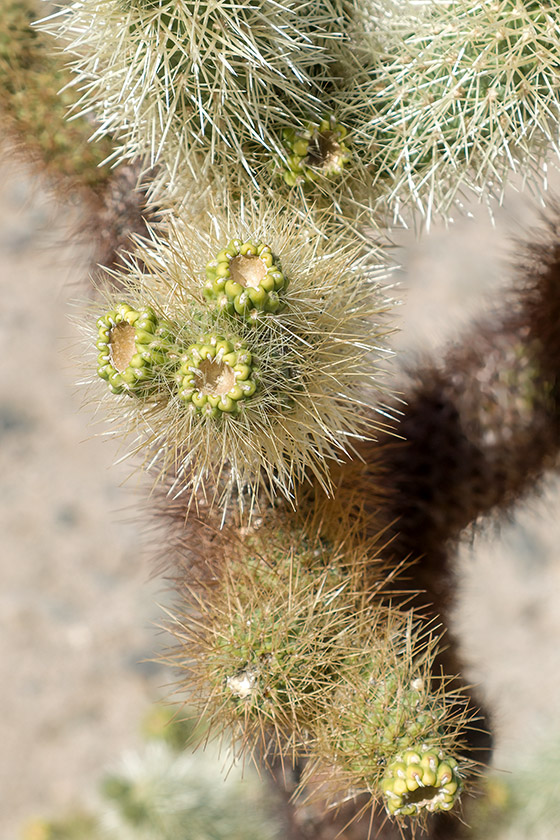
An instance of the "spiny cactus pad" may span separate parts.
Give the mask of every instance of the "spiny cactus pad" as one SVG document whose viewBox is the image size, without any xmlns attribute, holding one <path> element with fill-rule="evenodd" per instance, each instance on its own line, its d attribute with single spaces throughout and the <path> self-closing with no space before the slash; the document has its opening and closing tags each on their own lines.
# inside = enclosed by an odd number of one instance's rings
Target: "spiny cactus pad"
<svg viewBox="0 0 560 840">
<path fill-rule="evenodd" d="M 127 304 L 121 302 L 111 311 L 100 317 L 97 322 L 98 330 L 97 348 L 99 352 L 98 361 L 98 375 L 108 382 L 110 390 L 116 394 L 144 394 L 152 381 L 154 368 L 165 361 L 166 339 L 165 328 L 160 327 L 153 311 L 148 308 L 137 311 Z"/>
<path fill-rule="evenodd" d="M 238 239 L 234 239 L 207 264 L 206 270 L 207 282 L 203 291 L 208 298 L 216 300 L 223 310 L 249 318 L 254 318 L 260 312 L 277 312 L 282 308 L 283 302 L 279 294 L 287 287 L 288 283 L 277 260 L 273 255 L 269 246 L 262 243 L 250 241 L 245 243 Z"/>
<path fill-rule="evenodd" d="M 339 175 L 350 160 L 349 148 L 344 141 L 347 135 L 347 129 L 335 121 L 334 117 L 323 118 L 320 123 L 309 123 L 305 129 L 285 128 L 282 133 L 282 139 L 287 153 L 283 176 L 285 182 L 290 186 L 307 181 L 314 181 L 321 177 L 330 177 Z"/>
<path fill-rule="evenodd" d="M 345 568 L 336 566 L 338 549 L 316 538 L 310 539 L 299 529 L 289 529 L 279 521 L 273 531 L 267 527 L 242 537 L 226 535 L 212 547 L 218 555 L 209 582 L 180 578 L 178 589 L 179 601 L 171 631 L 179 642 L 172 659 L 182 668 L 187 668 L 191 699 L 204 714 L 214 735 L 225 729 L 238 735 L 242 745 L 252 748 L 257 740 L 271 745 L 273 750 L 300 749 L 308 731 L 330 702 L 332 686 L 360 648 L 362 634 L 373 623 L 360 606 L 359 583 L 362 567 L 349 562 Z"/>
<path fill-rule="evenodd" d="M 225 158 L 237 167 L 244 158 L 244 145 L 249 142 L 269 150 L 280 150 L 275 128 L 294 113 L 317 113 L 321 88 L 333 77 L 333 56 L 326 44 L 344 41 L 339 30 L 341 16 L 347 17 L 346 5 L 338 0 L 312 0 L 306 4 L 260 0 L 239 4 L 221 0 L 199 3 L 168 0 L 76 0 L 56 22 L 44 25 L 66 40 L 68 52 L 77 56 L 75 67 L 83 94 L 82 101 L 85 111 L 95 107 L 102 124 L 99 133 L 114 132 L 122 138 L 122 152 L 125 158 L 148 152 L 153 164 L 169 147 L 169 139 L 176 139 L 181 163 L 208 155 L 212 161 Z"/>
<path fill-rule="evenodd" d="M 448 689 L 444 680 L 431 676 L 438 640 L 425 633 L 420 622 L 415 622 L 413 615 L 387 613 L 385 623 L 364 645 L 362 658 L 346 681 L 342 680 L 333 697 L 332 709 L 318 725 L 316 744 L 313 748 L 315 766 L 326 760 L 328 765 L 339 770 L 349 790 L 368 793 L 374 803 L 382 799 L 389 814 L 395 817 L 422 817 L 431 812 L 452 810 L 463 788 L 462 779 L 471 766 L 461 755 L 462 739 L 471 719 L 465 696 Z M 315 771 L 311 761 L 310 776 Z"/>
<path fill-rule="evenodd" d="M 116 432 L 135 435 L 136 451 L 143 450 L 145 463 L 157 463 L 163 474 L 173 473 L 185 492 L 195 488 L 212 496 L 219 482 L 222 504 L 235 497 L 239 504 L 246 504 L 262 489 L 272 497 L 281 494 L 292 499 L 298 482 L 313 474 L 325 488 L 330 484 L 330 461 L 348 453 L 358 435 L 367 434 L 375 422 L 375 415 L 365 410 L 380 386 L 379 362 L 389 327 L 383 322 L 389 301 L 376 279 L 382 273 L 367 254 L 367 263 L 358 244 L 350 247 L 343 238 L 317 239 L 280 205 L 266 201 L 263 208 L 211 207 L 178 217 L 152 229 L 150 238 L 138 242 L 135 254 L 123 269 L 114 269 L 113 276 L 137 311 L 149 307 L 169 324 L 171 348 L 162 365 L 147 364 L 155 384 L 149 400 L 135 400 L 125 409 L 105 399 Z M 280 312 L 261 312 L 255 319 L 226 311 L 204 295 L 203 271 L 210 254 L 219 253 L 220 243 L 231 241 L 233 231 L 240 231 L 239 242 L 221 263 L 226 272 L 237 257 L 265 273 L 279 262 L 271 257 L 278 254 L 282 261 L 281 278 L 290 277 L 290 286 L 266 273 L 265 279 L 284 284 L 279 296 L 286 302 Z M 205 344 L 205 336 L 233 343 L 218 363 L 193 357 Z M 116 386 L 122 386 L 121 370 L 104 367 L 110 363 L 109 332 L 113 324 L 102 325 L 100 365 Z M 114 310 L 117 303 L 108 289 L 107 310 Z M 245 361 L 225 356 L 243 350 Z M 210 341 L 210 354 L 220 352 Z M 206 422 L 212 414 L 221 422 Z"/>
<path fill-rule="evenodd" d="M 190 346 L 187 350 L 179 370 L 178 379 L 180 387 L 180 398 L 191 405 L 201 414 L 215 418 L 225 413 L 239 413 L 243 401 L 254 394 L 257 386 L 253 378 L 254 373 L 251 354 L 243 342 L 229 340 L 222 335 L 206 335 L 198 342 Z"/>
</svg>

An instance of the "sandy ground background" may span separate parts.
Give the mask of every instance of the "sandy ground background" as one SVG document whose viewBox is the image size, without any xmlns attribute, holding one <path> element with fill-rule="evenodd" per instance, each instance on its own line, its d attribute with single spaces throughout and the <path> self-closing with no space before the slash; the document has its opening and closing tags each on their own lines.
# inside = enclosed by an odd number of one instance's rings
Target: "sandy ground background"
<svg viewBox="0 0 560 840">
<path fill-rule="evenodd" d="M 150 660 L 164 642 L 155 625 L 163 616 L 155 601 L 164 599 L 159 581 L 150 580 L 149 551 L 130 515 L 139 501 L 137 481 L 122 484 L 130 470 L 126 465 L 111 466 L 118 450 L 116 442 L 92 435 L 88 413 L 80 410 L 81 398 L 71 357 L 76 338 L 69 300 L 87 295 L 85 277 L 92 251 L 87 242 L 77 245 L 69 235 L 80 214 L 79 206 L 57 207 L 23 168 L 5 160 L 0 169 L 0 345 L 3 363 L 0 384 L 0 624 L 0 840 L 18 840 L 23 821 L 37 815 L 59 815 L 74 803 L 87 803 L 101 773 L 123 748 L 137 744 L 139 721 L 153 700 L 166 695 L 169 673 Z M 553 478 L 540 498 L 527 501 L 507 525 L 469 536 L 457 557 L 458 595 L 455 625 L 470 665 L 469 678 L 479 683 L 493 709 L 497 735 L 496 766 L 508 771 L 524 760 L 538 740 L 560 730 L 560 494 Z M 484 311 L 508 280 L 507 254 L 535 214 L 528 198 L 512 194 L 497 214 L 494 228 L 483 208 L 474 208 L 474 218 L 461 218 L 450 231 L 437 227 L 419 243 L 411 232 L 399 235 L 403 305 L 397 315 L 402 332 L 393 343 L 406 357 L 427 347 L 438 348 L 467 322 L 472 312 Z"/>
</svg>

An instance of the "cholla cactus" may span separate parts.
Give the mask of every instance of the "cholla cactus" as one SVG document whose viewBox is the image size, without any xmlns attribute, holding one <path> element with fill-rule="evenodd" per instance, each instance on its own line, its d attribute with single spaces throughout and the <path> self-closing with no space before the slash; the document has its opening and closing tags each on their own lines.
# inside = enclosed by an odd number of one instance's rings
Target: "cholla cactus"
<svg viewBox="0 0 560 840">
<path fill-rule="evenodd" d="M 153 164 L 161 155 L 169 138 L 177 141 L 181 165 L 196 160 L 197 150 L 209 148 L 212 160 L 225 156 L 236 164 L 244 159 L 244 145 L 250 143 L 279 151 L 279 129 L 283 124 L 318 112 L 322 87 L 333 80 L 333 54 L 326 48 L 334 41 L 344 39 L 338 23 L 345 15 L 345 5 L 336 0 L 326 5 L 310 0 L 303 5 L 259 0 L 242 6 L 215 0 L 203 6 L 159 0 L 81 0 L 63 11 L 51 29 L 68 42 L 67 50 L 77 56 L 78 83 L 86 89 L 80 105 L 86 109 L 95 108 L 102 124 L 98 134 L 117 133 L 122 139 L 122 154 L 128 157 L 148 152 Z"/>
<path fill-rule="evenodd" d="M 337 123 L 332 115 L 316 123 L 310 123 L 303 129 L 285 128 L 282 133 L 282 138 L 287 154 L 286 166 L 283 175 L 284 180 L 290 187 L 299 182 L 312 181 L 322 177 L 336 176 L 341 173 L 344 167 L 350 160 L 350 152 L 345 140 L 348 133 L 345 127 Z"/>
<path fill-rule="evenodd" d="M 115 760 L 102 779 L 95 812 L 72 815 L 54 820 L 38 819 L 26 824 L 20 840 L 186 840 L 212 838 L 219 840 L 272 840 L 281 836 L 281 824 L 276 803 L 252 767 L 230 767 L 226 776 L 223 767 L 223 759 L 212 749 L 196 754 L 185 748 L 185 742 L 176 745 L 172 739 L 152 740 L 140 750 L 127 752 Z M 269 793 L 267 807 L 263 807 L 263 795 Z"/>
<path fill-rule="evenodd" d="M 472 763 L 461 757 L 461 743 L 458 733 L 464 734 L 468 727 L 470 714 L 462 697 L 431 674 L 437 639 L 422 638 L 424 630 L 413 624 L 412 616 L 387 615 L 372 639 L 362 660 L 364 670 L 344 681 L 336 688 L 330 710 L 319 723 L 317 738 L 313 751 L 318 757 L 318 764 L 329 758 L 335 774 L 344 777 L 346 787 L 354 793 L 366 793 L 375 800 L 382 796 L 387 812 L 395 818 L 424 817 L 428 813 L 452 810 L 459 800 L 464 776 L 472 770 Z M 312 762 L 310 777 L 317 771 Z"/>
<path fill-rule="evenodd" d="M 469 763 L 461 759 L 458 732 L 464 729 L 468 718 L 459 695 L 429 681 L 436 643 L 422 638 L 424 632 L 407 616 L 364 598 L 373 546 L 318 538 L 305 528 L 277 524 L 274 540 L 265 526 L 242 540 L 229 538 L 214 546 L 208 582 L 179 578 L 179 600 L 170 629 L 179 641 L 172 660 L 186 672 L 194 701 L 204 713 L 212 736 L 224 730 L 234 733 L 242 749 L 252 751 L 258 746 L 268 757 L 287 753 L 293 760 L 310 752 L 312 773 L 324 763 L 334 765 L 336 778 L 350 791 L 366 790 L 374 802 L 384 800 L 388 813 L 398 817 L 452 809 L 458 798 Z M 226 553 L 227 566 L 216 569 L 217 557 Z"/>
<path fill-rule="evenodd" d="M 307 539 L 305 535 L 282 528 L 273 538 L 266 531 L 241 542 L 231 539 L 225 543 L 228 565 L 218 572 L 220 581 L 181 582 L 175 621 L 170 628 L 179 642 L 173 658 L 188 674 L 194 702 L 202 709 L 213 733 L 231 729 L 244 748 L 253 749 L 259 744 L 273 754 L 288 749 L 294 755 L 305 746 L 305 733 L 325 710 L 330 687 L 351 657 L 356 643 L 353 630 L 366 627 L 363 609 L 355 610 L 361 598 L 356 585 L 363 570 L 356 567 L 344 571 L 336 565 L 338 550 Z"/>
<path fill-rule="evenodd" d="M 259 312 L 278 312 L 284 304 L 279 294 L 287 287 L 287 281 L 269 246 L 261 242 L 251 242 L 243 243 L 239 240 L 232 240 L 225 249 L 221 250 L 206 266 L 207 282 L 203 291 L 208 298 L 216 300 L 220 308 L 231 313 L 256 318 Z"/>
<path fill-rule="evenodd" d="M 98 375 L 108 381 L 109 387 L 113 393 L 146 394 L 155 382 L 155 368 L 164 364 L 173 338 L 169 331 L 163 324 L 159 324 L 153 311 L 148 308 L 139 312 L 120 302 L 115 309 L 98 319 Z"/>
<path fill-rule="evenodd" d="M 356 439 L 374 426 L 365 409 L 381 386 L 375 369 L 383 352 L 385 295 L 375 281 L 378 270 L 359 257 L 359 249 L 331 241 L 329 251 L 285 215 L 265 210 L 258 218 L 249 209 L 243 215 L 228 217 L 215 210 L 174 223 L 164 240 L 161 232 L 140 245 L 128 273 L 114 273 L 130 304 L 109 302 L 110 312 L 100 317 L 100 375 L 118 390 L 129 390 L 137 381 L 146 400 L 108 409 L 127 432 L 134 430 L 142 437 L 137 447 L 152 453 L 163 471 L 179 470 L 177 486 L 212 494 L 212 488 L 227 498 L 234 490 L 254 498 L 260 485 L 269 493 L 291 496 L 308 471 L 328 487 L 328 462 L 351 450 Z M 108 328 L 121 310 L 129 320 L 144 310 L 146 324 L 164 320 L 167 338 L 143 327 L 118 370 L 107 349 L 119 325 Z M 133 325 L 124 327 L 132 337 Z"/>
<path fill-rule="evenodd" d="M 441 825 L 468 785 L 473 741 L 468 698 L 434 675 L 442 660 L 408 599 L 432 612 L 448 607 L 447 541 L 481 511 L 512 497 L 557 453 L 558 257 L 555 244 L 517 311 L 497 331 L 497 348 L 490 329 L 475 331 L 483 348 L 462 347 L 439 367 L 423 366 L 396 431 L 407 440 L 371 440 L 377 424 L 394 421 L 379 392 L 378 363 L 386 354 L 384 314 L 390 302 L 376 280 L 387 259 L 355 237 L 364 211 L 412 202 L 428 219 L 437 211 L 446 212 L 463 189 L 499 194 L 510 168 L 530 179 L 557 145 L 558 17 L 556 7 L 518 0 L 452 0 L 448 2 L 286 3 L 258 0 L 239 5 L 161 0 L 78 0 L 47 23 L 74 56 L 75 85 L 82 95 L 77 110 L 98 121 L 97 137 L 118 137 L 112 160 L 135 159 L 138 172 L 158 163 L 150 189 L 169 217 L 136 244 L 125 268 L 113 270 L 96 330 L 89 324 L 88 350 L 100 352 L 95 382 L 115 426 L 135 436 L 131 449 L 157 468 L 176 499 L 181 532 L 173 571 L 179 599 L 171 629 L 179 643 L 173 659 L 193 679 L 195 696 L 214 730 L 232 729 L 243 747 L 294 761 L 310 757 L 306 783 L 325 773 L 338 783 L 332 800 L 364 793 L 368 804 L 382 803 L 396 830 L 411 835 L 417 826 Z M 288 523 L 283 497 L 309 511 L 303 484 L 309 479 L 356 515 L 361 534 L 341 539 L 349 518 L 335 514 L 331 523 Z M 189 559 L 204 542 L 184 513 L 203 498 L 214 504 L 211 522 L 222 524 L 233 497 L 239 505 L 238 532 L 216 537 L 193 565 Z M 416 585 L 429 594 L 396 592 L 390 605 L 380 594 L 410 557 L 425 557 L 414 570 Z M 497 356 L 486 348 L 501 352 L 517 394 L 514 409 L 502 401 L 504 381 L 486 368 Z M 119 780 L 112 791 L 137 815 L 134 784 Z M 529 461 L 535 416 L 539 448 L 536 468 L 522 469 Z M 244 505 L 265 515 L 260 531 L 243 519 Z M 390 567 L 373 563 L 380 550 Z"/>
<path fill-rule="evenodd" d="M 391 205 L 398 210 L 399 202 L 413 204 L 429 219 L 435 213 L 448 214 L 453 202 L 471 189 L 486 199 L 493 194 L 501 196 L 509 171 L 516 171 L 529 181 L 546 180 L 546 160 L 558 147 L 560 26 L 556 4 L 518 0 L 453 0 L 443 3 L 429 0 L 421 4 L 415 21 L 410 19 L 411 4 L 404 3 L 404 19 L 399 19 L 400 9 L 389 17 L 377 14 L 379 29 L 371 35 L 368 53 L 374 61 L 365 78 L 358 78 L 349 100 L 349 111 L 361 113 L 360 139 L 370 143 L 370 154 L 376 165 L 376 181 L 387 183 L 382 189 Z"/>
<path fill-rule="evenodd" d="M 273 840 L 280 835 L 273 817 L 265 812 L 261 804 L 262 793 L 259 781 L 248 767 L 243 778 L 240 768 L 232 768 L 227 777 L 222 771 L 223 763 L 212 749 L 202 754 L 187 751 L 179 755 L 163 743 L 148 743 L 141 752 L 125 754 L 111 772 L 105 776 L 101 788 L 104 800 L 99 819 L 101 836 L 121 840 L 178 840 L 196 837 L 213 837 L 225 840 L 252 838 Z"/>
</svg>

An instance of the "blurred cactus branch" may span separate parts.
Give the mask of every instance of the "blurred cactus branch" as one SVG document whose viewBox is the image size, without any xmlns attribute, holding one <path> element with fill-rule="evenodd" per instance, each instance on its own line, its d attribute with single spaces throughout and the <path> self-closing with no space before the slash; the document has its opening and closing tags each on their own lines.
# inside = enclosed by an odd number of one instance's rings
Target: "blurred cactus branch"
<svg viewBox="0 0 560 840">
<path fill-rule="evenodd" d="M 113 145 L 109 137 L 98 143 L 90 143 L 89 139 L 93 131 L 93 123 L 84 117 L 68 121 L 69 111 L 76 98 L 71 86 L 73 76 L 59 56 L 53 56 L 52 39 L 31 26 L 41 11 L 38 0 L 5 0 L 2 8 L 3 24 L 0 30 L 0 106 L 8 133 L 12 135 L 21 154 L 50 176 L 52 181 L 61 181 L 60 188 L 66 191 L 72 187 L 101 194 L 111 176 L 110 165 L 99 166 L 112 152 Z"/>
<path fill-rule="evenodd" d="M 391 525 L 389 551 L 397 563 L 405 557 L 418 560 L 413 579 L 439 614 L 447 615 L 454 590 L 447 557 L 464 529 L 490 513 L 507 511 L 516 501 L 534 489 L 546 471 L 557 466 L 560 440 L 559 411 L 560 342 L 557 326 L 560 314 L 560 248 L 558 244 L 558 207 L 547 212 L 546 225 L 527 238 L 533 244 L 520 246 L 516 279 L 502 310 L 470 327 L 457 343 L 451 346 L 441 361 L 423 361 L 411 370 L 404 386 L 397 432 L 402 440 L 386 435 L 361 447 L 366 466 L 349 465 L 349 473 L 361 471 L 363 483 L 384 487 L 383 516 Z M 374 499 L 377 493 L 367 493 L 364 486 L 363 500 Z M 370 515 L 378 504 L 369 502 Z"/>
<path fill-rule="evenodd" d="M 5 0 L 2 7 L 3 22 L 0 28 L 0 113 L 3 119 L 4 137 L 19 159 L 31 165 L 39 173 L 46 177 L 48 185 L 62 202 L 72 199 L 77 192 L 88 210 L 88 216 L 77 233 L 81 238 L 96 239 L 95 262 L 108 267 L 120 263 L 119 254 L 132 248 L 131 234 L 146 234 L 145 218 L 155 218 L 158 212 L 148 204 L 145 192 L 140 183 L 140 169 L 137 165 L 121 166 L 116 170 L 103 161 L 112 156 L 114 145 L 111 136 L 91 142 L 95 126 L 93 119 L 83 116 L 70 117 L 78 96 L 73 84 L 74 77 L 60 53 L 56 54 L 50 37 L 31 25 L 43 10 L 38 0 Z"/>
</svg>

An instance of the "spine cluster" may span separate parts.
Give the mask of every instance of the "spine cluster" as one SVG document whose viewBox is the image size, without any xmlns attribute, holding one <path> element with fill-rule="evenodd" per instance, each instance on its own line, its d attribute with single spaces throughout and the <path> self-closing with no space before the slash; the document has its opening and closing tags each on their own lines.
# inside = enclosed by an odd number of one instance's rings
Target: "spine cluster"
<svg viewBox="0 0 560 840">
<path fill-rule="evenodd" d="M 280 216 L 267 210 L 262 215 L 250 209 L 233 221 L 216 210 L 158 230 L 167 237 L 141 243 L 127 271 L 114 271 L 122 300 L 115 301 L 113 290 L 106 292 L 111 309 L 97 320 L 98 375 L 107 382 L 113 394 L 137 397 L 119 413 L 125 432 L 144 430 L 143 445 L 167 475 L 179 469 L 178 481 L 191 493 L 203 485 L 210 496 L 219 485 L 225 497 L 255 503 L 260 492 L 292 498 L 298 482 L 310 472 L 329 485 L 329 463 L 351 449 L 353 441 L 374 425 L 366 409 L 381 386 L 376 373 L 386 303 L 374 271 L 356 247 L 330 240 L 330 247 L 299 229 L 285 212 Z M 254 231 L 253 237 L 231 238 L 233 225 Z"/>
</svg>

